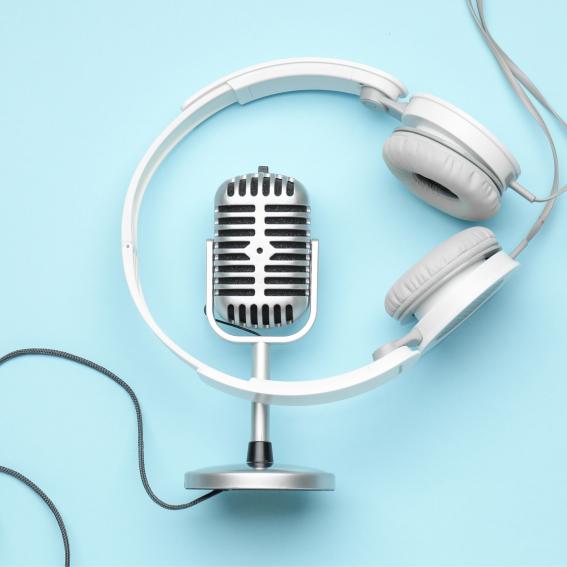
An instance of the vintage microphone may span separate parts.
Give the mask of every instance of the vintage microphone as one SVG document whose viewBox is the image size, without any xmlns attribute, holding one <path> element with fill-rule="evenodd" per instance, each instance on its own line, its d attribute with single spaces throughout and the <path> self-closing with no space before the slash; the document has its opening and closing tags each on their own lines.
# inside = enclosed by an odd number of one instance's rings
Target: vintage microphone
<svg viewBox="0 0 567 567">
<path fill-rule="evenodd" d="M 215 200 L 214 279 L 215 307 L 224 320 L 246 327 L 257 327 L 268 328 L 291 324 L 305 312 L 308 306 L 311 244 L 310 231 L 309 204 L 305 188 L 293 178 L 280 175 L 270 175 L 267 167 L 260 167 L 257 174 L 251 174 L 223 183 L 217 192 Z"/>
<path fill-rule="evenodd" d="M 207 294 L 206 313 L 213 330 L 226 340 L 253 344 L 252 378 L 263 380 L 270 379 L 269 349 L 270 343 L 288 343 L 303 337 L 313 325 L 316 315 L 318 241 L 311 240 L 309 200 L 304 186 L 294 178 L 269 172 L 268 167 L 260 166 L 257 172 L 226 180 L 218 189 L 215 199 L 215 239 L 207 242 Z M 269 436 L 269 399 L 252 402 L 252 431 L 245 465 L 206 468 L 186 473 L 185 488 L 204 489 L 329 490 L 334 490 L 334 475 L 314 469 L 274 465 L 272 445 Z M 299 329 L 289 334 L 261 334 L 257 331 L 288 327 L 300 319 L 309 309 L 309 316 Z M 255 334 L 246 336 L 230 334 L 219 326 L 217 317 L 234 326 L 256 330 Z"/>
</svg>

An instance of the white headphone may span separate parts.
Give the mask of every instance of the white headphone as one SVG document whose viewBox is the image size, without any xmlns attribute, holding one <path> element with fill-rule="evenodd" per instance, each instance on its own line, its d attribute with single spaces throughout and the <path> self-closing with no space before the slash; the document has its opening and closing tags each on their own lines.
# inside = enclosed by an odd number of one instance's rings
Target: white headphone
<svg viewBox="0 0 567 567">
<path fill-rule="evenodd" d="M 155 140 L 136 169 L 127 192 L 122 221 L 122 255 L 127 284 L 136 305 L 145 321 L 166 346 L 195 369 L 200 376 L 214 386 L 235 395 L 261 403 L 300 405 L 339 400 L 370 390 L 398 374 L 445 337 L 494 294 L 519 264 L 515 259 L 541 227 L 559 194 L 557 168 L 551 198 L 539 199 L 518 183 L 519 164 L 499 140 L 481 124 L 456 107 L 434 96 L 423 94 L 414 95 L 407 103 L 398 100 L 406 95 L 406 88 L 395 77 L 374 68 L 347 61 L 331 59 L 303 58 L 273 61 L 238 71 L 204 88 L 184 103 L 181 113 Z M 180 347 L 156 323 L 144 299 L 138 273 L 137 228 L 139 211 L 145 190 L 157 168 L 172 149 L 198 125 L 214 114 L 237 102 L 242 105 L 274 94 L 306 90 L 322 90 L 353 94 L 368 106 L 385 112 L 401 122 L 384 144 L 383 156 L 389 168 L 411 192 L 431 205 L 454 217 L 474 221 L 487 219 L 499 211 L 504 190 L 509 186 L 529 201 L 549 201 L 532 229 L 511 254 L 504 252 L 492 231 L 480 225 L 463 230 L 439 245 L 408 271 L 392 286 L 385 299 L 386 312 L 402 322 L 415 321 L 413 328 L 403 337 L 376 349 L 373 362 L 355 370 L 334 377 L 304 381 L 241 379 L 208 366 Z M 493 40 L 486 39 L 516 90 L 516 81 L 534 86 L 505 55 Z M 482 33 L 486 33 L 481 14 L 475 18 Z M 528 100 L 532 114 L 542 119 Z M 543 96 L 537 100 L 550 109 Z"/>
</svg>

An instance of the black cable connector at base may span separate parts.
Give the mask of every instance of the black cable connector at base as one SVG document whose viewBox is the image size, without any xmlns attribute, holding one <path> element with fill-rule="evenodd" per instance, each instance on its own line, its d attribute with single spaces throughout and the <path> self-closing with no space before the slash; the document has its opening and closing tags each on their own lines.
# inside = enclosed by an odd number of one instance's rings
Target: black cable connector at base
<svg viewBox="0 0 567 567">
<path fill-rule="evenodd" d="M 247 459 L 247 463 L 250 467 L 259 468 L 269 468 L 273 463 L 273 458 L 272 443 L 267 441 L 252 441 L 248 443 Z"/>
</svg>

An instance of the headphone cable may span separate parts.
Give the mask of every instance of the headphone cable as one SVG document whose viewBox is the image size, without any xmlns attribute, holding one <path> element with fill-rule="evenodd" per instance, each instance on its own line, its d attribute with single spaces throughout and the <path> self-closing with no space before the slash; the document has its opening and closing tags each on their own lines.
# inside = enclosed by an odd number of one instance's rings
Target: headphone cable
<svg viewBox="0 0 567 567">
<path fill-rule="evenodd" d="M 532 238 L 540 231 L 555 205 L 558 196 L 567 191 L 567 186 L 559 188 L 559 165 L 557 151 L 553 138 L 545 121 L 527 94 L 526 90 L 566 129 L 567 124 L 548 102 L 541 92 L 523 71 L 518 67 L 493 38 L 488 29 L 485 18 L 483 0 L 466 0 L 470 13 L 486 44 L 496 60 L 509 84 L 522 104 L 538 124 L 547 140 L 553 158 L 553 179 L 550 193 L 547 198 L 537 198 L 516 182 L 512 185 L 513 189 L 532 202 L 545 202 L 546 204 L 527 234 L 511 253 L 511 257 L 516 258 L 527 246 Z M 532 199 L 525 194 L 531 195 Z"/>
</svg>

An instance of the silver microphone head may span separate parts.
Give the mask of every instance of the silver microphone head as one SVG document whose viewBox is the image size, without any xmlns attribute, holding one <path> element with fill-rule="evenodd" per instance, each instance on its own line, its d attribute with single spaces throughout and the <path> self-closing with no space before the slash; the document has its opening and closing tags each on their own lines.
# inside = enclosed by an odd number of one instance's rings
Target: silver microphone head
<svg viewBox="0 0 567 567">
<path fill-rule="evenodd" d="M 214 305 L 222 319 L 242 326 L 256 328 L 278 327 L 293 323 L 305 312 L 309 304 L 311 250 L 309 207 L 307 193 L 303 185 L 294 178 L 283 175 L 269 173 L 268 167 L 259 167 L 257 173 L 243 175 L 225 181 L 218 189 L 215 200 L 214 277 Z"/>
</svg>

